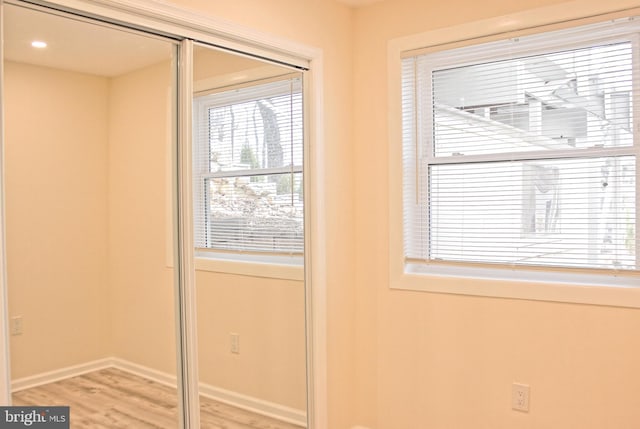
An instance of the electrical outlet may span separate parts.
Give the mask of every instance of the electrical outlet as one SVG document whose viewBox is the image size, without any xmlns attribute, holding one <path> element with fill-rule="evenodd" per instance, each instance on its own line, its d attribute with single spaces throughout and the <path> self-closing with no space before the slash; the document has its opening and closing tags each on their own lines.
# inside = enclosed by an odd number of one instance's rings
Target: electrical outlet
<svg viewBox="0 0 640 429">
<path fill-rule="evenodd" d="M 24 334 L 23 333 L 23 320 L 22 316 L 11 317 L 10 329 L 11 335 L 15 336 Z"/>
<path fill-rule="evenodd" d="M 231 353 L 238 354 L 239 354 L 239 334 L 235 333 L 231 333 L 230 336 L 230 349 Z"/>
<path fill-rule="evenodd" d="M 512 409 L 518 411 L 529 412 L 529 399 L 530 389 L 529 385 L 526 385 L 517 383 L 513 383 L 512 388 Z"/>
</svg>

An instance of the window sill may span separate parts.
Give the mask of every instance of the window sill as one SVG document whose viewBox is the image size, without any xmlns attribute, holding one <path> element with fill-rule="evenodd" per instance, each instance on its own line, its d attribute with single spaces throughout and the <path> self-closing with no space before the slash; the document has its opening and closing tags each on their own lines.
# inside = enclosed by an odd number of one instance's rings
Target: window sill
<svg viewBox="0 0 640 429">
<path fill-rule="evenodd" d="M 554 272 L 517 269 L 469 268 L 441 266 L 430 267 L 414 263 L 406 264 L 403 272 L 391 279 L 391 288 L 418 291 L 490 297 L 586 304 L 640 308 L 640 275 L 636 272 L 610 274 L 596 274 L 585 271 L 578 273 Z"/>
<path fill-rule="evenodd" d="M 303 281 L 304 275 L 303 257 L 299 256 L 272 256 L 242 255 L 210 254 L 202 252 L 196 252 L 195 265 L 196 271 L 212 272 L 266 278 Z"/>
</svg>

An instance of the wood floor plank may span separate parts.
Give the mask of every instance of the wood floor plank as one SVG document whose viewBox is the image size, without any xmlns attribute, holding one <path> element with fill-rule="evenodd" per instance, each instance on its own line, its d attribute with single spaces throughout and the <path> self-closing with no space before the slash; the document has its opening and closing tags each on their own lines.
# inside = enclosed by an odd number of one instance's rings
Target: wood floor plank
<svg viewBox="0 0 640 429">
<path fill-rule="evenodd" d="M 71 429 L 174 429 L 178 427 L 178 414 L 176 389 L 115 368 L 107 368 L 60 381 L 16 392 L 12 396 L 14 405 L 35 406 L 52 406 L 59 405 L 70 406 Z M 204 397 L 200 397 L 201 429 L 302 429 L 302 427 L 241 409 Z"/>
</svg>

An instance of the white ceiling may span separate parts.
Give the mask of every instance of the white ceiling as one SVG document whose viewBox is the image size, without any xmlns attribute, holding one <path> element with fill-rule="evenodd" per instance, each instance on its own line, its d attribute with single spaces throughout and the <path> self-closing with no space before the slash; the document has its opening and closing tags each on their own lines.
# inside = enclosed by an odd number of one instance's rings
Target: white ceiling
<svg viewBox="0 0 640 429">
<path fill-rule="evenodd" d="M 77 19 L 62 17 L 13 5 L 4 4 L 4 55 L 7 60 L 109 77 L 116 76 L 170 59 L 172 54 L 172 43 L 155 38 L 82 21 Z M 31 47 L 32 40 L 43 40 L 49 45 L 44 50 Z"/>
</svg>

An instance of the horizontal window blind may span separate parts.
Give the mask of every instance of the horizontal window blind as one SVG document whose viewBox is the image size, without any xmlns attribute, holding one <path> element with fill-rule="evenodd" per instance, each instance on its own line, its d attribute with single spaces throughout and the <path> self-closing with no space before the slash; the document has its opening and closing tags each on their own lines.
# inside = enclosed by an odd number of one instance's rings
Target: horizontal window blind
<svg viewBox="0 0 640 429">
<path fill-rule="evenodd" d="M 301 77 L 217 92 L 200 97 L 195 100 L 194 146 L 195 241 L 198 248 L 250 252 L 303 253 L 303 122 Z"/>
<path fill-rule="evenodd" d="M 540 34 L 535 36 L 535 51 L 526 52 L 527 38 L 517 40 L 518 48 L 513 54 L 507 49 L 482 51 L 481 45 L 469 48 L 480 59 L 474 63 L 472 55 L 463 48 L 451 52 L 451 56 L 426 54 L 405 58 L 402 63 L 404 203 L 404 239 L 406 260 L 433 262 L 439 261 L 496 264 L 634 270 L 638 268 L 637 217 L 637 144 L 634 138 L 638 72 L 634 67 L 638 50 L 635 35 L 618 35 L 613 39 L 611 27 L 607 27 L 607 39 L 600 40 L 589 32 L 589 40 L 563 47 L 561 34 L 554 32 L 542 46 Z M 457 54 L 465 60 L 456 66 L 455 59 Z"/>
</svg>

